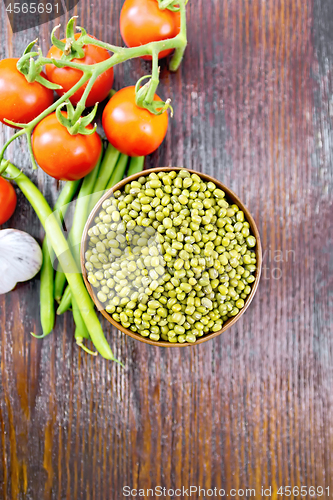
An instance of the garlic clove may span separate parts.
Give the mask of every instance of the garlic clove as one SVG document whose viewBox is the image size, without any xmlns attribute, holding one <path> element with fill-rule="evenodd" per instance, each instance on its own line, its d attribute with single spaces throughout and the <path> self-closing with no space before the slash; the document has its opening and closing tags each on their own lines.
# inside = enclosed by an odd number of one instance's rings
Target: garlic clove
<svg viewBox="0 0 333 500">
<path fill-rule="evenodd" d="M 32 278 L 38 273 L 41 268 L 43 258 L 41 249 L 38 243 L 32 236 L 25 232 L 13 229 L 0 230 L 0 294 L 6 293 L 13 289 L 18 282 L 26 281 Z"/>
</svg>

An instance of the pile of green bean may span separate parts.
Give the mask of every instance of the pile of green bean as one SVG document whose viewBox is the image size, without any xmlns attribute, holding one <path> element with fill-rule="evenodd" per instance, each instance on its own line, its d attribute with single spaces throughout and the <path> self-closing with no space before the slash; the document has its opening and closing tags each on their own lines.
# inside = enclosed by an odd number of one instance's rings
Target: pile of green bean
<svg viewBox="0 0 333 500">
<path fill-rule="evenodd" d="M 109 345 L 105 337 L 99 320 L 94 309 L 92 302 L 86 289 L 67 242 L 63 234 L 62 229 L 56 217 L 42 194 L 29 178 L 24 175 L 19 169 L 9 162 L 3 160 L 0 167 L 6 167 L 6 176 L 14 180 L 35 211 L 45 230 L 46 235 L 55 254 L 64 270 L 76 304 L 80 313 L 80 316 L 96 349 L 104 358 L 118 362 L 115 358 Z M 45 299 L 42 295 L 41 300 Z"/>
<path fill-rule="evenodd" d="M 162 340 L 174 343 L 193 343 L 203 335 L 220 330 L 224 322 L 239 313 L 251 291 L 251 284 L 255 281 L 256 255 L 254 251 L 256 240 L 250 231 L 250 225 L 237 205 L 228 203 L 222 190 L 218 189 L 215 184 L 185 170 L 153 173 L 127 184 L 122 191 L 116 191 L 113 196 L 103 202 L 102 208 L 88 232 L 89 240 L 85 256 L 88 281 L 94 287 L 97 298 L 113 319 L 132 331 L 156 341 Z"/>
<path fill-rule="evenodd" d="M 123 178 L 128 164 L 128 156 L 122 154 L 109 143 L 105 153 L 101 156 L 94 170 L 85 177 L 80 187 L 80 181 L 67 182 L 59 196 L 54 209 L 62 220 L 70 203 L 79 189 L 74 213 L 72 226 L 68 238 L 69 248 L 75 261 L 75 269 L 71 268 L 66 264 L 68 273 L 72 274 L 80 270 L 80 246 L 85 223 L 90 212 L 104 191 L 112 187 Z M 54 276 L 53 264 L 49 249 L 50 248 L 49 239 L 45 238 L 43 245 L 43 262 L 40 287 L 41 292 L 40 307 L 41 324 L 43 333 L 37 338 L 45 338 L 54 328 L 55 318 L 54 299 L 59 303 L 57 311 L 58 316 L 72 307 L 75 326 L 75 338 L 78 345 L 91 354 L 98 354 L 89 350 L 83 343 L 84 339 L 92 340 L 80 311 L 79 305 L 73 296 L 70 284 L 65 287 L 68 278 L 60 265 Z M 143 169 L 144 157 L 130 159 L 128 174 L 131 175 Z M 66 255 L 62 258 L 66 263 Z"/>
</svg>

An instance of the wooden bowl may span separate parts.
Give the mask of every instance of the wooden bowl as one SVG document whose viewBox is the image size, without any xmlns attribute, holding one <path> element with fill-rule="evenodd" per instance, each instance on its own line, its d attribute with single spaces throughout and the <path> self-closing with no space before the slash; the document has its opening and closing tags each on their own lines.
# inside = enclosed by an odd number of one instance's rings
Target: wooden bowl
<svg viewBox="0 0 333 500">
<path fill-rule="evenodd" d="M 262 251 L 259 232 L 254 220 L 249 211 L 240 200 L 228 187 L 224 186 L 221 182 L 206 174 L 188 169 L 185 169 L 192 174 L 196 174 L 206 181 L 210 181 L 216 184 L 217 187 L 226 193 L 226 199 L 230 202 L 235 203 L 244 213 L 246 219 L 249 223 L 251 228 L 251 232 L 256 238 L 257 244 L 255 248 L 257 267 L 255 274 L 255 281 L 253 282 L 251 292 L 245 301 L 245 305 L 236 316 L 229 319 L 225 322 L 222 329 L 199 338 L 195 343 L 172 343 L 164 341 L 153 341 L 124 327 L 113 319 L 103 308 L 96 296 L 93 288 L 87 280 L 87 273 L 84 265 L 85 261 L 84 257 L 89 239 L 87 232 L 101 209 L 102 203 L 114 192 L 121 189 L 127 184 L 142 176 L 146 176 L 153 172 L 157 173 L 161 171 L 174 171 L 185 170 L 182 168 L 170 167 L 172 168 L 156 168 L 144 171 L 133 175 L 121 181 L 112 188 L 101 198 L 92 211 L 85 226 L 81 246 L 81 267 L 84 280 L 89 293 L 96 306 L 107 320 L 118 329 L 133 338 L 142 342 L 156 346 L 169 347 L 184 347 L 197 345 L 207 341 L 220 335 L 237 322 L 249 306 L 256 292 L 259 283 L 262 265 Z"/>
</svg>

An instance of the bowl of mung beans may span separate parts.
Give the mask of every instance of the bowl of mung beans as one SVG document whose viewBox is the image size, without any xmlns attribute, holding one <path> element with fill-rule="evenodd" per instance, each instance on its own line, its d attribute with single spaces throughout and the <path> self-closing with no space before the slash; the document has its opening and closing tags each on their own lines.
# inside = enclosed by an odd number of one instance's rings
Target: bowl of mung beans
<svg viewBox="0 0 333 500">
<path fill-rule="evenodd" d="M 237 322 L 251 303 L 259 283 L 262 261 L 262 253 L 259 232 L 252 216 L 238 197 L 219 181 L 203 173 L 181 168 L 170 167 L 147 170 L 124 179 L 103 195 L 92 211 L 85 227 L 81 247 L 81 263 L 84 280 L 91 298 L 106 319 L 118 329 L 133 338 L 152 345 L 168 347 L 200 344 L 221 334 Z"/>
</svg>

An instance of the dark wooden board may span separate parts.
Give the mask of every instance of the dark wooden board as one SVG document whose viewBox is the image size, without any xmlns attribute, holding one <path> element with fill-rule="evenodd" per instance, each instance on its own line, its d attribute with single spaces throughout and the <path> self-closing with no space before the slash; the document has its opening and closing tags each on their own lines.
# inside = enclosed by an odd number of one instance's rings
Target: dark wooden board
<svg viewBox="0 0 333 500">
<path fill-rule="evenodd" d="M 265 266 L 258 292 L 249 310 L 234 327 L 212 342 L 188 349 L 171 350 L 143 345 L 103 324 L 116 355 L 126 363 L 125 370 L 100 358 L 91 358 L 73 345 L 73 324 L 69 315 L 59 318 L 54 334 L 41 342 L 31 338 L 29 331 L 39 331 L 39 279 L 18 287 L 14 292 L 0 298 L 1 377 L 0 398 L 0 497 L 6 500 L 23 499 L 120 500 L 123 486 L 147 488 L 159 485 L 169 488 L 196 485 L 206 488 L 256 488 L 259 499 L 261 484 L 276 491 L 282 485 L 330 486 L 333 496 L 333 366 L 332 309 L 333 9 L 332 0 L 190 0 L 188 6 L 189 46 L 180 72 L 171 75 L 162 63 L 160 96 L 171 97 L 176 111 L 164 145 L 147 160 L 147 167 L 173 165 L 190 167 L 217 177 L 238 194 L 250 209 L 261 231 Z M 118 21 L 122 0 L 89 2 L 82 0 L 74 11 L 91 34 L 120 45 Z M 48 46 L 50 25 L 12 35 L 3 6 L 1 13 L 1 57 L 19 56 L 28 42 L 39 35 L 44 51 Z M 10 146 L 10 158 L 29 173 L 52 204 L 57 197 L 57 183 L 39 171 L 31 173 L 23 139 Z M 18 208 L 9 225 L 26 230 L 40 240 L 44 237 L 39 222 L 28 204 L 20 194 Z M 116 69 L 115 89 L 133 83 L 142 75 L 149 73 L 149 63 L 133 60 Z M 1 143 L 12 132 L 1 128 Z"/>
</svg>

